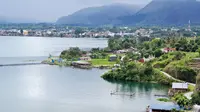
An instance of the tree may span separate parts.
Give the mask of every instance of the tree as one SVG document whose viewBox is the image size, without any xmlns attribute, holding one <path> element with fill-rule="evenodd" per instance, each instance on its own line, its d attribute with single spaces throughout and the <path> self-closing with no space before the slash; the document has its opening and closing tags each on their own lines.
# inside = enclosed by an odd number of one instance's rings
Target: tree
<svg viewBox="0 0 200 112">
<path fill-rule="evenodd" d="M 192 52 L 196 52 L 198 48 L 198 45 L 195 43 L 192 48 Z"/>
<path fill-rule="evenodd" d="M 157 48 L 161 47 L 162 43 L 161 39 L 160 38 L 156 38 L 151 41 L 151 46 Z"/>
<path fill-rule="evenodd" d="M 150 42 L 144 42 L 143 45 L 146 50 L 150 49 Z"/>
<path fill-rule="evenodd" d="M 177 94 L 179 95 L 176 95 L 174 99 L 175 99 L 175 100 L 179 106 L 184 107 L 190 105 L 190 101 L 191 100 L 187 99 L 187 97 L 182 94 Z"/>
<path fill-rule="evenodd" d="M 200 99 L 199 101 L 200 97 L 200 92 L 196 92 L 192 95 L 192 99 L 191 100 L 193 104 L 195 104 L 200 105 Z"/>
<path fill-rule="evenodd" d="M 197 51 L 199 54 L 200 57 L 200 49 L 199 47 Z"/>
<path fill-rule="evenodd" d="M 187 54 L 181 53 L 179 50 L 178 52 L 174 52 L 174 56 L 175 54 L 174 58 L 175 60 L 179 60 L 184 56 Z"/>
<path fill-rule="evenodd" d="M 181 46 L 181 44 L 177 43 L 175 43 L 176 50 L 179 51 Z"/>
<path fill-rule="evenodd" d="M 161 50 L 160 49 L 156 49 L 154 53 L 155 57 L 159 57 L 163 54 Z"/>
<path fill-rule="evenodd" d="M 200 74 L 199 74 L 196 79 L 196 91 L 200 92 Z"/>
<path fill-rule="evenodd" d="M 73 47 L 68 50 L 64 50 L 63 53 L 62 51 L 60 57 L 64 59 L 75 59 L 80 57 L 82 53 L 80 49 L 77 47 Z"/>
<path fill-rule="evenodd" d="M 75 30 L 75 34 L 78 35 L 84 33 L 83 29 L 82 28 L 78 28 Z"/>
</svg>

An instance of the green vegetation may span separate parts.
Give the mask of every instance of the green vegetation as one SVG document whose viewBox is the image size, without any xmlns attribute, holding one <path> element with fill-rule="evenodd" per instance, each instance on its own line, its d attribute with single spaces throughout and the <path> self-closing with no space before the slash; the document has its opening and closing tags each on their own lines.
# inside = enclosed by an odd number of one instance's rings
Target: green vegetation
<svg viewBox="0 0 200 112">
<path fill-rule="evenodd" d="M 120 68 L 115 70 L 112 70 L 106 73 L 101 77 L 105 79 L 123 80 L 129 81 L 144 82 L 157 82 L 165 84 L 171 84 L 172 80 L 163 75 L 159 70 L 153 68 L 150 63 L 143 64 L 139 63 L 131 62 L 129 62 L 125 64 Z"/>
<path fill-rule="evenodd" d="M 196 82 L 196 89 L 193 95 L 192 94 L 192 99 L 191 100 L 193 104 L 195 104 L 200 105 L 200 73 L 197 77 Z"/>
<path fill-rule="evenodd" d="M 190 61 L 194 58 L 198 57 L 198 53 L 188 52 L 184 52 L 176 51 L 178 52 L 174 52 L 166 54 L 163 55 L 154 61 L 153 64 L 154 67 L 164 71 L 168 73 L 174 77 L 181 80 L 189 82 L 195 82 L 195 79 L 197 75 L 196 71 L 193 69 L 188 65 Z"/>
<path fill-rule="evenodd" d="M 199 73 L 196 79 L 196 91 L 200 91 L 200 75 Z"/>
<path fill-rule="evenodd" d="M 89 52 L 82 51 L 77 47 L 74 48 L 70 48 L 69 50 L 65 50 L 61 53 L 60 58 L 65 59 L 63 60 L 67 60 L 63 63 L 59 63 L 56 61 L 55 60 L 54 64 L 59 65 L 72 65 L 70 64 L 72 61 L 76 61 L 79 60 L 82 56 L 85 57 L 91 58 L 91 60 L 85 60 L 83 61 L 87 61 L 91 63 L 93 65 L 91 66 L 98 67 L 104 66 L 109 67 L 113 67 L 115 63 L 120 63 L 120 60 L 121 56 L 118 56 L 117 60 L 115 61 L 109 61 L 109 56 L 114 54 L 110 53 L 108 53 L 103 49 L 98 48 L 94 48 Z"/>
<path fill-rule="evenodd" d="M 188 100 L 186 96 L 183 95 L 185 94 L 176 94 L 173 98 L 173 100 L 177 102 L 178 105 L 185 108 L 185 109 L 189 109 L 187 108 L 189 107 L 193 104 L 192 103 L 189 99 Z"/>
<path fill-rule="evenodd" d="M 92 59 L 91 62 L 93 66 L 114 66 L 112 65 L 116 64 L 116 60 L 115 62 L 108 61 L 108 59 Z"/>
<path fill-rule="evenodd" d="M 200 91 L 196 92 L 192 95 L 192 99 L 191 100 L 193 104 L 195 104 L 200 105 L 200 92 L 198 92 Z"/>
<path fill-rule="evenodd" d="M 127 49 L 131 47 L 134 47 L 136 44 L 136 39 L 134 38 L 110 38 L 108 41 L 108 49 L 112 51 L 123 49 Z"/>
<path fill-rule="evenodd" d="M 194 38 L 190 39 L 186 38 L 171 38 L 163 39 L 155 38 L 150 41 L 148 40 L 139 40 L 139 43 L 133 39 L 128 38 L 124 39 L 118 38 L 111 38 L 108 42 L 108 48 L 112 51 L 129 48 L 131 47 L 135 47 L 137 48 L 139 53 L 130 52 L 126 53 L 126 56 L 121 64 L 121 68 L 114 70 L 110 71 L 102 76 L 104 79 L 125 80 L 137 81 L 141 82 L 148 81 L 153 81 L 158 82 L 165 83 L 166 77 L 162 80 L 158 77 L 163 77 L 163 74 L 158 72 L 161 70 L 168 73 L 174 77 L 181 80 L 189 82 L 195 82 L 196 77 L 197 75 L 197 71 L 196 71 L 191 67 L 189 65 L 193 58 L 195 58 L 199 56 L 200 55 L 196 52 L 199 46 L 198 43 L 200 43 L 200 39 L 199 38 L 195 39 Z M 156 57 L 155 58 L 154 60 L 150 62 L 142 64 L 136 61 L 144 57 L 147 58 L 152 55 Z M 161 49 L 164 48 L 175 50 L 173 47 L 174 47 L 178 50 L 176 51 L 164 54 Z M 190 89 L 193 90 L 192 86 Z M 152 65 L 153 66 L 148 66 L 148 65 Z"/>
<path fill-rule="evenodd" d="M 156 100 L 163 102 L 171 102 L 171 100 L 167 98 L 159 98 Z"/>
<path fill-rule="evenodd" d="M 200 44 L 200 38 L 174 38 L 176 37 L 170 38 L 161 38 L 163 39 L 157 38 L 150 39 L 142 38 L 119 38 L 110 38 L 108 41 L 108 47 L 104 49 L 94 48 L 89 52 L 82 51 L 78 48 L 71 48 L 62 52 L 60 56 L 62 58 L 68 63 L 70 61 L 76 61 L 81 57 L 86 55 L 92 59 L 88 61 L 94 66 L 106 66 L 113 67 L 114 64 L 120 64 L 120 67 L 113 69 L 102 76 L 104 79 L 123 80 L 129 81 L 146 82 L 155 82 L 167 84 L 171 84 L 172 80 L 160 72 L 161 71 L 168 73 L 175 78 L 184 81 L 191 82 L 195 82 L 198 71 L 195 70 L 189 65 L 193 58 L 199 57 L 198 49 Z M 117 50 L 129 50 L 124 54 L 119 54 L 117 60 L 113 62 L 109 61 L 109 55 L 113 55 Z M 139 63 L 144 61 L 144 57 L 151 60 L 144 63 Z M 190 90 L 191 91 L 195 88 L 191 86 Z M 123 60 L 119 60 L 124 56 Z M 148 58 L 152 56 L 154 58 Z M 137 61 L 140 60 L 140 62 Z"/>
<path fill-rule="evenodd" d="M 188 87 L 188 91 L 193 92 L 195 90 L 195 86 L 189 84 Z"/>
<path fill-rule="evenodd" d="M 78 47 L 73 47 L 75 48 L 69 48 L 71 49 L 62 51 L 60 57 L 64 59 L 71 60 L 76 60 L 80 57 L 81 57 L 82 54 L 85 54 L 85 52 L 80 50 Z"/>
</svg>

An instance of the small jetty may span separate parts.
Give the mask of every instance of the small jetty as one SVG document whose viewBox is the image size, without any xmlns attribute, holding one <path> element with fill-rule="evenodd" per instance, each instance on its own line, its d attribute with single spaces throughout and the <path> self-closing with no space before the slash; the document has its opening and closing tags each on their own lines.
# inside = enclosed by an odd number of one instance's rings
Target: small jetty
<svg viewBox="0 0 200 112">
<path fill-rule="evenodd" d="M 19 66 L 32 65 L 40 65 L 45 63 L 15 63 L 13 64 L 0 64 L 0 67 L 9 66 Z"/>
<path fill-rule="evenodd" d="M 115 95 L 128 96 L 134 96 L 135 94 L 136 93 L 132 93 L 120 92 L 111 92 L 110 95 Z"/>
</svg>

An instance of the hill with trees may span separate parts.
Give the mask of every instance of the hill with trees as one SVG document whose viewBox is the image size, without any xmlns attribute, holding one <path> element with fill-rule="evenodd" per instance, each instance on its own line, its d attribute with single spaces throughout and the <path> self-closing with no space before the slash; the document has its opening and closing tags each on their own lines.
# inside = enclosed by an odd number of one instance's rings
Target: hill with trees
<svg viewBox="0 0 200 112">
<path fill-rule="evenodd" d="M 102 77 L 105 79 L 124 80 L 144 82 L 145 81 L 154 81 L 162 83 L 171 84 L 164 80 L 167 79 L 168 81 L 167 77 L 163 77 L 163 74 L 158 71 L 163 71 L 169 74 L 173 77 L 180 80 L 189 82 L 194 83 L 196 82 L 196 76 L 200 69 L 193 66 L 192 67 L 193 60 L 199 57 L 200 55 L 200 47 L 198 43 L 200 42 L 200 38 L 161 38 L 163 39 L 158 38 L 154 38 L 150 40 L 137 42 L 132 38 L 124 38 L 126 39 L 118 38 L 111 38 L 108 42 L 108 48 L 106 48 L 112 50 L 110 51 L 115 51 L 121 49 L 125 49 L 133 47 L 135 47 L 139 50 L 136 52 L 130 52 L 126 53 L 126 57 L 124 59 L 121 63 L 121 68 L 114 70 L 109 71 L 111 72 L 105 73 Z M 140 61 L 138 60 L 151 57 L 152 56 L 156 57 L 150 61 L 147 61 L 143 63 L 139 63 Z M 171 49 L 169 48 L 173 49 L 173 51 L 166 52 L 162 50 L 164 49 Z M 159 78 L 163 78 L 163 80 L 161 79 Z"/>
<path fill-rule="evenodd" d="M 190 19 L 191 23 L 196 25 L 200 24 L 200 14 L 199 16 L 200 8 L 200 2 L 195 0 L 154 0 L 148 4 L 143 8 L 142 9 L 139 7 L 134 5 L 120 4 L 116 4 L 98 7 L 93 7 L 82 9 L 68 16 L 65 16 L 58 19 L 57 23 L 60 24 L 64 24 L 83 25 L 110 25 L 108 24 L 115 25 L 152 25 L 167 26 L 176 25 L 176 26 L 188 24 L 188 23 Z"/>
<path fill-rule="evenodd" d="M 97 7 L 91 7 L 83 9 L 80 10 L 68 16 L 65 16 L 58 19 L 56 23 L 61 24 L 65 24 L 82 25 L 98 25 L 113 24 L 117 23 L 116 18 L 120 17 L 121 16 L 129 16 L 134 14 L 141 8 L 140 6 L 125 4 L 111 4 L 113 5 L 109 5 Z"/>
<path fill-rule="evenodd" d="M 142 9 L 134 15 L 120 18 L 122 24 L 131 25 L 173 25 L 183 25 L 188 24 L 189 19 L 194 24 L 199 24 L 200 22 L 200 15 L 198 14 L 200 10 L 200 2 L 193 0 L 153 0 L 152 2 L 147 5 Z"/>
</svg>

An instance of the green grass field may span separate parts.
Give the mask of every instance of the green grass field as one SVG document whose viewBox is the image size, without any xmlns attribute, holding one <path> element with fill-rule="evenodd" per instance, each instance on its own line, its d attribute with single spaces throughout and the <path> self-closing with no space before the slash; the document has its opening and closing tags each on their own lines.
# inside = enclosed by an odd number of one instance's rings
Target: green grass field
<svg viewBox="0 0 200 112">
<path fill-rule="evenodd" d="M 111 62 L 107 60 L 109 59 L 92 59 L 91 62 L 93 66 L 113 66 L 113 65 L 117 63 L 115 62 Z"/>
</svg>

